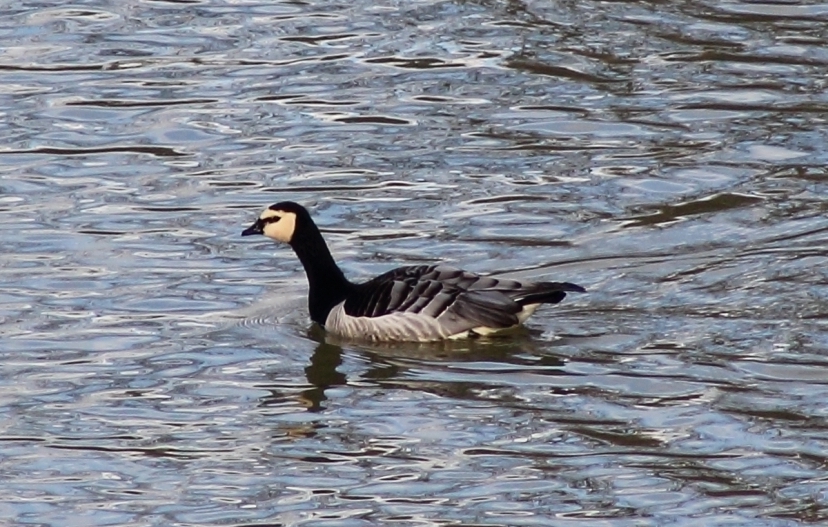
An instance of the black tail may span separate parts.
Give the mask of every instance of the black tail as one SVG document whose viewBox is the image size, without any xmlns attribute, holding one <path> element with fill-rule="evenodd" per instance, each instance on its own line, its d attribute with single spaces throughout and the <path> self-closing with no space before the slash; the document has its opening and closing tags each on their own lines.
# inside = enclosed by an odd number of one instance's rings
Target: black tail
<svg viewBox="0 0 828 527">
<path fill-rule="evenodd" d="M 556 304 L 562 301 L 566 296 L 566 292 L 575 292 L 584 293 L 587 291 L 582 287 L 573 283 L 563 282 L 540 282 L 534 284 L 535 288 L 526 294 L 515 298 L 515 302 L 522 306 L 532 304 L 545 303 Z"/>
</svg>

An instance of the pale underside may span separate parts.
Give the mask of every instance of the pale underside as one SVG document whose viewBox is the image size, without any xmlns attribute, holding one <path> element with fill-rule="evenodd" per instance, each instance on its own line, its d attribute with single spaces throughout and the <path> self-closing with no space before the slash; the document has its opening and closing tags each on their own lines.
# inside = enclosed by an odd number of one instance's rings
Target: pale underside
<svg viewBox="0 0 828 527">
<path fill-rule="evenodd" d="M 346 313 L 343 301 L 331 310 L 325 322 L 325 329 L 342 337 L 374 340 L 426 342 L 447 339 L 465 338 L 477 335 L 484 336 L 511 329 L 522 323 L 531 316 L 539 304 L 531 304 L 524 306 L 522 310 L 514 315 L 518 318 L 518 324 L 505 327 L 474 326 L 473 324 L 466 324 L 448 312 L 436 318 L 421 313 L 397 312 L 375 317 L 351 316 Z"/>
</svg>

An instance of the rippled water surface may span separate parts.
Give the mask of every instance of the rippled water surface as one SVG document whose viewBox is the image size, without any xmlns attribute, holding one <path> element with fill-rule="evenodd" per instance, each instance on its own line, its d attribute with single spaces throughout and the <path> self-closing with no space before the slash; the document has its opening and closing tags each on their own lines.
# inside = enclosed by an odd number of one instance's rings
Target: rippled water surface
<svg viewBox="0 0 828 527">
<path fill-rule="evenodd" d="M 0 518 L 15 525 L 422 526 L 426 525 L 783 526 L 828 521 L 828 184 L 828 4 L 815 2 L 315 1 L 22 1 L 2 8 L 0 60 L 0 322 Z M 265 206 L 289 198 L 311 208 L 348 276 L 360 279 L 406 263 L 443 262 L 477 271 L 580 283 L 590 291 L 538 312 L 525 330 L 506 338 L 437 345 L 372 346 L 334 340 L 309 326 L 304 273 L 289 248 L 238 235 Z"/>
</svg>

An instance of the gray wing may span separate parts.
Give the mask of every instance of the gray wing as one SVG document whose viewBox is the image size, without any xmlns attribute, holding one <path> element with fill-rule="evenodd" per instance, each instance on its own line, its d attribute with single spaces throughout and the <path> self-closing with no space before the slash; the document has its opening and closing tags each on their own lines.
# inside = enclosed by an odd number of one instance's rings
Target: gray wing
<svg viewBox="0 0 828 527">
<path fill-rule="evenodd" d="M 477 327 L 506 328 L 519 324 L 518 315 L 526 304 L 548 302 L 557 303 L 565 297 L 565 291 L 583 291 L 580 287 L 573 284 L 544 282 L 530 283 L 479 275 L 443 265 L 400 267 L 357 286 L 344 305 L 345 314 L 353 317 L 379 317 L 395 313 L 408 313 L 435 319 L 453 335 Z"/>
</svg>

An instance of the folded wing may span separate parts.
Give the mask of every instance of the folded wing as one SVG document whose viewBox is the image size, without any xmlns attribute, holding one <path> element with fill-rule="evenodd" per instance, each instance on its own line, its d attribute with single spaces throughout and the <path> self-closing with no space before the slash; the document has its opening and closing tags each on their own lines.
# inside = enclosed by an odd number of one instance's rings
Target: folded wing
<svg viewBox="0 0 828 527">
<path fill-rule="evenodd" d="M 365 317 L 374 319 L 370 325 L 397 324 L 402 320 L 428 322 L 426 326 L 439 328 L 440 338 L 450 335 L 455 335 L 481 328 L 496 330 L 516 326 L 526 318 L 526 310 L 532 311 L 539 303 L 559 303 L 569 291 L 584 292 L 580 286 L 564 282 L 525 282 L 478 275 L 442 265 L 400 267 L 357 286 L 355 291 L 344 304 L 344 313 L 349 317 Z M 429 340 L 424 336 L 419 336 L 418 340 Z"/>
</svg>

